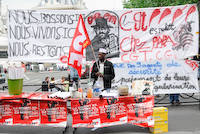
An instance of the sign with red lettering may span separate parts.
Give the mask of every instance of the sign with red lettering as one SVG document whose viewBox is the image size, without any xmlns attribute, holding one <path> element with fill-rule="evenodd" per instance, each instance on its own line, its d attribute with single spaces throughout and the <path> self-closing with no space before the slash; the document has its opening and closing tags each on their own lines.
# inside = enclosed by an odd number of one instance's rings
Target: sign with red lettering
<svg viewBox="0 0 200 134">
<path fill-rule="evenodd" d="M 31 100 L 27 99 L 21 99 L 21 102 L 19 103 L 13 103 L 13 124 L 19 124 L 34 125 L 38 126 L 40 124 L 39 115 L 39 108 L 38 101 Z"/>
<path fill-rule="evenodd" d="M 82 99 L 75 99 L 71 100 L 71 106 L 73 121 L 72 127 L 100 127 L 100 123 L 99 110 L 99 98 L 91 98 L 93 99 L 88 98 L 84 98 Z"/>
<path fill-rule="evenodd" d="M 13 125 L 13 118 L 12 120 L 13 114 L 13 107 L 12 103 L 8 102 L 5 101 L 0 99 L 0 124 L 9 125 Z"/>
<path fill-rule="evenodd" d="M 52 101 L 42 101 L 41 99 L 40 104 L 40 120 L 41 125 L 52 125 L 56 126 L 65 127 L 67 124 L 67 106 L 66 102 Z"/>
<path fill-rule="evenodd" d="M 127 110 L 126 106 L 127 106 L 125 102 L 126 102 L 128 98 L 126 97 L 121 97 L 117 98 L 111 97 L 110 98 L 106 98 L 98 102 L 100 103 L 99 107 L 100 111 L 101 127 L 103 127 L 115 125 L 120 125 L 126 123 L 127 123 Z"/>
<path fill-rule="evenodd" d="M 153 127 L 154 125 L 154 119 L 152 115 L 153 114 L 153 110 L 152 107 L 154 107 L 154 97 L 149 95 L 139 95 L 130 98 L 126 101 L 127 105 L 127 111 L 128 119 L 128 123 L 134 124 L 138 126 L 145 127 Z"/>
<path fill-rule="evenodd" d="M 68 63 L 67 59 L 69 58 L 69 48 L 73 41 L 80 13 L 83 17 L 83 18 L 87 32 L 94 50 L 95 56 L 98 57 L 98 49 L 102 47 L 107 50 L 107 58 L 110 58 L 114 62 L 148 61 L 153 60 L 178 59 L 183 59 L 194 56 L 198 54 L 199 40 L 199 18 L 197 4 L 190 4 L 185 5 L 162 7 L 142 8 L 122 10 L 96 10 L 92 11 L 88 10 L 69 10 L 63 11 L 59 10 L 55 11 L 51 10 L 9 10 L 8 13 L 9 16 L 8 21 L 8 55 L 10 60 L 26 61 L 31 62 L 35 62 Z M 83 53 L 83 61 L 87 60 L 89 63 L 95 59 L 91 48 L 89 45 Z"/>
<path fill-rule="evenodd" d="M 67 107 L 66 100 L 63 100 L 51 98 L 46 97 L 51 93 L 43 93 L 39 92 L 33 93 L 24 93 L 21 95 L 8 95 L 10 94 L 3 92 L 5 93 L 0 93 L 0 124 L 11 125 L 21 125 L 19 124 L 28 125 L 32 125 L 36 126 L 41 125 L 52 125 L 55 127 L 65 127 L 67 122 Z"/>
<path fill-rule="evenodd" d="M 73 122 L 72 126 L 75 127 L 103 127 L 115 125 L 120 125 L 126 123 L 131 123 L 140 126 L 145 127 L 149 127 L 154 125 L 154 121 L 151 115 L 153 112 L 152 108 L 154 107 L 154 97 L 150 95 L 148 96 L 127 96 L 115 98 L 113 97 L 105 98 L 101 99 L 97 98 L 93 98 L 89 99 L 90 98 L 82 99 L 72 99 L 71 102 L 72 112 Z"/>
</svg>

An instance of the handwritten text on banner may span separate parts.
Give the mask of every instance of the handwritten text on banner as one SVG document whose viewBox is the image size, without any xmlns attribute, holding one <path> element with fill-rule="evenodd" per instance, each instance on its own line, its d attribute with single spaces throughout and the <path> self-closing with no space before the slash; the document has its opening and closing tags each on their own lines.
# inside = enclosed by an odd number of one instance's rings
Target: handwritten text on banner
<svg viewBox="0 0 200 134">
<path fill-rule="evenodd" d="M 146 8 L 126 10 L 96 10 L 92 11 L 86 10 L 67 10 L 63 11 L 59 10 L 8 10 L 8 36 L 9 40 L 8 49 L 8 53 L 10 60 L 41 62 L 67 63 L 67 59 L 70 45 L 73 37 L 78 20 L 79 14 L 82 14 L 86 27 L 89 36 L 95 52 L 96 56 L 100 47 L 106 47 L 108 54 L 106 55 L 114 61 L 128 62 L 135 61 L 163 60 L 166 59 L 182 59 L 193 56 L 198 54 L 198 45 L 199 37 L 198 33 L 199 27 L 198 10 L 195 4 L 187 5 L 168 7 L 164 7 Z M 93 61 L 94 57 L 91 50 L 91 46 L 89 46 L 84 53 L 87 61 Z"/>
<path fill-rule="evenodd" d="M 126 85 L 130 87 L 128 88 L 132 88 L 132 82 L 138 80 L 143 80 L 152 81 L 154 84 L 154 94 L 159 94 L 180 93 L 197 93 L 199 92 L 199 88 L 197 79 L 198 63 L 194 61 L 188 60 L 163 60 L 161 61 L 156 61 L 140 62 L 120 63 L 114 64 L 115 73 L 116 72 L 124 72 L 122 73 L 116 73 L 116 75 L 114 79 L 112 84 L 113 88 L 116 88 L 120 85 Z"/>
</svg>

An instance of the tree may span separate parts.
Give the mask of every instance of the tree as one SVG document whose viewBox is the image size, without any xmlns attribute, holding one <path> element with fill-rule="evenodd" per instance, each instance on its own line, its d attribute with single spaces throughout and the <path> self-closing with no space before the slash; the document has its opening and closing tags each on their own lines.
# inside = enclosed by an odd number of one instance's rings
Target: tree
<svg viewBox="0 0 200 134">
<path fill-rule="evenodd" d="M 179 5 L 193 4 L 194 3 L 198 4 L 199 0 L 124 0 L 123 3 L 123 7 L 126 8 L 139 8 L 154 7 L 172 6 Z"/>
</svg>

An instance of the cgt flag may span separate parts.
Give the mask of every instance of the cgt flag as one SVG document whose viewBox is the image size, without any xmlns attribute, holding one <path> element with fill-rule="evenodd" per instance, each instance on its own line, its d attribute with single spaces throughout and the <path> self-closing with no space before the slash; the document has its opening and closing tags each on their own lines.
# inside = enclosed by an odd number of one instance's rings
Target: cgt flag
<svg viewBox="0 0 200 134">
<path fill-rule="evenodd" d="M 69 50 L 68 65 L 72 66 L 73 67 L 78 70 L 77 71 L 80 78 L 81 76 L 82 63 L 83 53 L 83 49 L 84 49 L 91 44 L 88 34 L 86 30 L 85 25 L 83 21 L 82 15 L 80 13 L 79 19 L 75 32 L 71 45 Z"/>
</svg>

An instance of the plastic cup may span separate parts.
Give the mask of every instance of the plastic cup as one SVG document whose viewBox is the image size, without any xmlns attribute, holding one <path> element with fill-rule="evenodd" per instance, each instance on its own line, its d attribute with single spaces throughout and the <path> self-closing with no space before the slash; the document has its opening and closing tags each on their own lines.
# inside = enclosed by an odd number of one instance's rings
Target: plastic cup
<svg viewBox="0 0 200 134">
<path fill-rule="evenodd" d="M 23 83 L 23 79 L 7 79 L 8 81 L 8 85 L 9 95 L 21 95 L 22 93 Z"/>
</svg>

